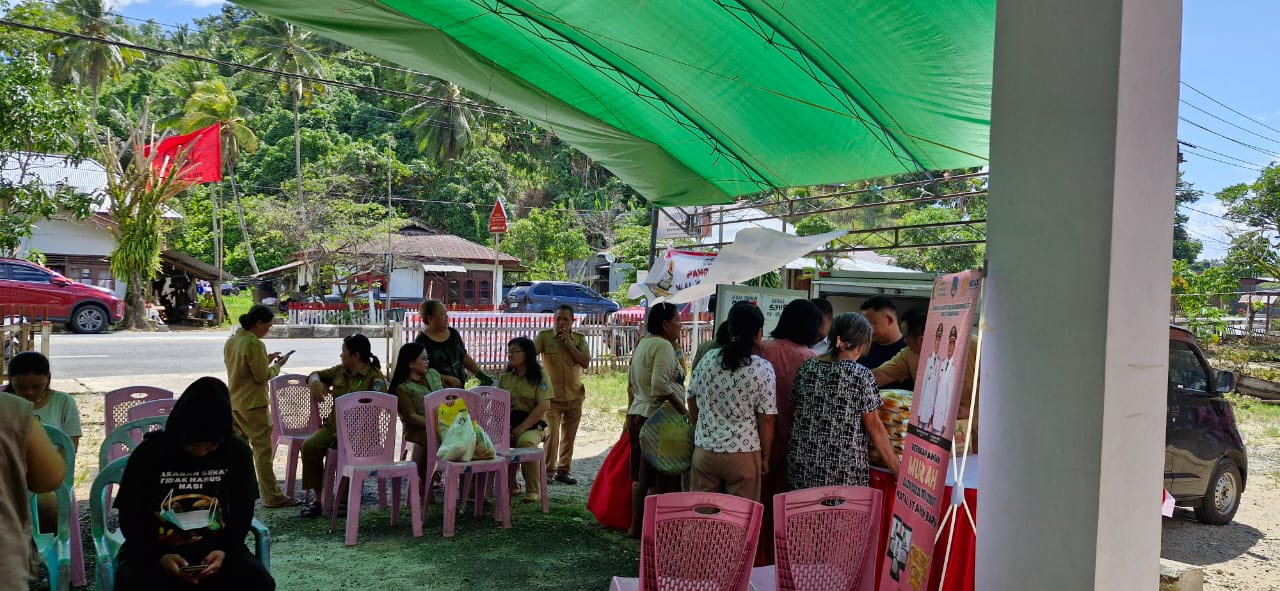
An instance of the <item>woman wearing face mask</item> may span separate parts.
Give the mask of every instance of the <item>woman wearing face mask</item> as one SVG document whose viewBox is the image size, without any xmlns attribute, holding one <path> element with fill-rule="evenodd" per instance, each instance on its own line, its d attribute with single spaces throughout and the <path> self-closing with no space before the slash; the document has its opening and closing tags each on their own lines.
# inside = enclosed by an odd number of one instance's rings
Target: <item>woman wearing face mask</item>
<svg viewBox="0 0 1280 591">
<path fill-rule="evenodd" d="M 387 382 L 380 368 L 380 361 L 371 352 L 371 344 L 368 338 L 359 333 L 344 338 L 340 356 L 340 364 L 325 370 L 311 373 L 308 378 L 313 400 L 321 402 L 331 394 L 334 399 L 347 394 L 360 391 L 386 391 Z M 332 414 L 325 419 L 320 429 L 306 440 L 302 445 L 303 489 L 315 492 L 315 500 L 300 512 L 303 517 L 315 517 L 321 515 L 320 490 L 323 485 L 325 459 L 329 449 L 337 445 L 336 419 Z M 342 499 L 346 495 L 340 494 L 335 498 Z"/>
<path fill-rule="evenodd" d="M 872 326 L 858 313 L 843 313 L 833 319 L 828 336 L 830 349 L 827 353 L 804 362 L 798 371 L 792 397 L 794 408 L 792 435 L 788 450 L 786 481 L 788 491 L 835 485 L 869 486 L 868 443 L 874 446 L 896 478 L 898 471 L 896 456 L 878 412 L 882 402 L 872 371 L 856 362 L 869 346 Z"/>
<path fill-rule="evenodd" d="M 120 591 L 161 589 L 270 590 L 276 586 L 269 572 L 243 544 L 251 525 L 257 489 L 250 446 L 234 436 L 228 390 L 223 381 L 207 376 L 191 384 L 178 399 L 163 430 L 148 434 L 129 457 L 115 504 L 120 513 L 120 528 L 126 539 L 118 555 L 115 585 Z"/>
<path fill-rule="evenodd" d="M 30 351 L 17 354 L 11 359 L 8 368 L 9 381 L 3 390 L 30 401 L 39 422 L 59 429 L 69 437 L 77 450 L 82 433 L 80 415 L 73 397 L 64 392 L 54 390 L 50 387 L 51 379 L 50 363 L 46 357 L 38 352 Z M 57 524 L 57 502 L 55 493 L 45 493 L 36 496 L 42 532 L 54 532 Z"/>
</svg>

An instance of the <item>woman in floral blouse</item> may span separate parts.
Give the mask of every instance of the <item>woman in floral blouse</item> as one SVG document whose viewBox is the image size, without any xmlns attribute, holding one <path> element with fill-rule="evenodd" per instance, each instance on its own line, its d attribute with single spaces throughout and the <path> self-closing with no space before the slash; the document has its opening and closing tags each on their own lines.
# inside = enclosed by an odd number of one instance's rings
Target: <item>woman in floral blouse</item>
<svg viewBox="0 0 1280 591">
<path fill-rule="evenodd" d="M 842 313 L 833 320 L 828 336 L 830 352 L 801 364 L 793 393 L 794 421 L 788 453 L 787 488 L 792 490 L 835 485 L 869 486 L 868 439 L 887 462 L 896 479 L 898 468 L 896 456 L 877 411 L 882 403 L 872 371 L 856 362 L 869 346 L 872 326 L 857 313 Z"/>
<path fill-rule="evenodd" d="M 688 398 L 690 421 L 694 428 L 694 447 L 689 488 L 694 491 L 726 493 L 758 501 L 760 496 L 761 478 L 768 469 L 776 408 L 774 371 L 770 363 L 753 353 L 761 341 L 764 316 L 754 304 L 744 302 L 733 305 L 725 322 L 728 327 L 720 348 L 709 351 L 694 370 Z"/>
</svg>

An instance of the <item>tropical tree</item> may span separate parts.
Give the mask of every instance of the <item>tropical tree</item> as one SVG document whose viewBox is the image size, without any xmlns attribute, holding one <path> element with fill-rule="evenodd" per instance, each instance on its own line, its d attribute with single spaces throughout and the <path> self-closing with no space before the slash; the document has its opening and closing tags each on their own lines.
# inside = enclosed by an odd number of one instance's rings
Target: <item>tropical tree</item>
<svg viewBox="0 0 1280 591">
<path fill-rule="evenodd" d="M 144 105 L 139 119 L 125 138 L 116 138 L 110 130 L 105 130 L 98 147 L 107 170 L 107 194 L 111 204 L 111 216 L 115 223 L 111 230 L 117 242 L 111 256 L 111 270 L 115 276 L 124 278 L 126 282 L 126 311 L 123 323 L 124 328 L 136 330 L 146 329 L 145 305 L 152 281 L 160 269 L 160 255 L 163 242 L 163 211 L 166 204 L 189 186 L 178 174 L 159 175 L 152 166 L 159 152 L 138 149 L 150 142 L 149 110 Z M 188 154 L 183 150 L 170 162 L 171 170 L 182 170 Z"/>
<path fill-rule="evenodd" d="M 1174 228 L 1173 258 L 1193 264 L 1204 246 L 1201 242 L 1191 237 L 1186 225 L 1189 220 L 1189 216 L 1175 209 Z M 1192 183 L 1183 179 L 1183 172 L 1179 170 L 1175 194 L 1176 206 L 1195 204 L 1204 192 L 1196 189 Z"/>
<path fill-rule="evenodd" d="M 0 256 L 11 257 L 16 255 L 23 239 L 30 237 L 36 224 L 61 212 L 69 214 L 73 219 L 83 219 L 89 215 L 92 201 L 90 196 L 78 193 L 68 186 L 47 187 L 35 173 L 34 167 L 44 154 L 65 154 L 73 162 L 80 160 L 85 143 L 83 107 L 77 97 L 56 91 L 48 82 L 49 70 L 37 55 L 27 53 L 9 60 L 0 70 L 0 122 L 0 167 L 6 174 L 0 176 Z"/>
<path fill-rule="evenodd" d="M 419 92 L 436 98 L 421 102 L 407 111 L 404 124 L 412 129 L 418 151 L 439 162 L 448 162 L 460 157 L 472 146 L 476 124 L 476 115 L 471 100 L 464 95 L 461 88 L 452 83 L 436 79 L 422 80 L 420 76 L 414 85 Z"/>
<path fill-rule="evenodd" d="M 250 266 L 255 274 L 259 270 L 245 221 L 244 211 L 235 177 L 236 166 L 241 151 L 254 152 L 258 146 L 258 138 L 245 123 L 252 114 L 248 109 L 239 105 L 236 95 L 229 89 L 224 80 L 217 78 L 198 83 L 184 108 L 185 113 L 176 124 L 177 129 L 184 134 L 213 125 L 219 125 L 221 140 L 223 165 L 230 183 L 237 211 L 239 223 Z"/>
<path fill-rule="evenodd" d="M 1261 171 L 1255 182 L 1247 184 L 1243 183 L 1226 187 L 1217 193 L 1216 197 L 1227 209 L 1224 218 L 1243 225 L 1249 228 L 1232 242 L 1243 240 L 1249 247 L 1236 249 L 1237 264 L 1247 262 L 1274 278 L 1280 278 L 1280 267 L 1275 264 L 1276 256 L 1275 251 L 1280 245 L 1280 164 L 1274 163 Z"/>
<path fill-rule="evenodd" d="M 834 231 L 838 228 L 825 215 L 818 214 L 808 216 L 795 225 L 795 232 L 797 236 L 810 236 Z M 817 265 L 820 270 L 829 271 L 834 270 L 836 257 L 829 255 L 819 255 L 814 258 Z"/>
<path fill-rule="evenodd" d="M 252 56 L 249 65 L 284 72 L 278 81 L 279 90 L 291 99 L 294 119 L 295 159 L 298 197 L 301 202 L 303 192 L 299 105 L 309 105 L 314 95 L 325 92 L 324 84 L 308 79 L 324 77 L 325 65 L 313 51 L 316 40 L 310 32 L 297 28 L 291 22 L 270 18 L 256 18 L 244 23 L 239 30 L 242 41 L 251 46 Z"/>
<path fill-rule="evenodd" d="M 48 50 L 55 56 L 53 73 L 54 80 L 62 84 L 82 85 L 90 89 L 93 99 L 93 112 L 96 118 L 99 93 L 103 83 L 107 80 L 118 82 L 124 69 L 131 64 L 144 59 L 141 51 L 113 44 L 76 37 L 63 37 L 52 42 Z M 78 31 L 81 35 L 100 40 L 120 42 L 125 40 L 116 34 L 116 30 L 124 27 L 110 16 L 104 0 L 59 0 L 59 8 L 75 17 Z"/>
<path fill-rule="evenodd" d="M 518 220 L 510 227 L 498 249 L 521 260 L 522 264 L 530 269 L 530 278 L 537 280 L 567 280 L 566 262 L 591 256 L 591 250 L 572 212 L 562 208 L 531 209 L 528 217 Z"/>
</svg>

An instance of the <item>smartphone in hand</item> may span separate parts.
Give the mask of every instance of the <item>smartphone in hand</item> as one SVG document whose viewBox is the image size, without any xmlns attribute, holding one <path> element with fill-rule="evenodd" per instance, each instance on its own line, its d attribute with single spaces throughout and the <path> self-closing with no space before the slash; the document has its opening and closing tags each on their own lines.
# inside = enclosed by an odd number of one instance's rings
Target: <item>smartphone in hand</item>
<svg viewBox="0 0 1280 591">
<path fill-rule="evenodd" d="M 275 360 L 275 364 L 279 365 L 283 365 L 290 357 L 297 350 L 291 350 L 281 355 Z"/>
<path fill-rule="evenodd" d="M 210 565 L 206 564 L 198 564 L 194 565 L 191 565 L 180 567 L 180 571 L 184 573 L 188 573 L 201 572 L 208 569 Z"/>
</svg>

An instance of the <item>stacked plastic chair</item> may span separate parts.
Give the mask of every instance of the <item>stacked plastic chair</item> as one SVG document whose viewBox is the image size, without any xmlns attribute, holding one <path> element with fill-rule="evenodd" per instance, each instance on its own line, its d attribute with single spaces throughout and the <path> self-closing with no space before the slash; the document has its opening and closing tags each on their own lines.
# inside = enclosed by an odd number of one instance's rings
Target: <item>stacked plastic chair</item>
<svg viewBox="0 0 1280 591">
<path fill-rule="evenodd" d="M 158 416 L 168 416 L 178 400 L 170 398 L 148 401 L 127 408 L 126 415 L 128 420 L 133 420 Z"/>
<path fill-rule="evenodd" d="M 162 388 L 147 386 L 130 386 L 107 392 L 104 396 L 105 413 L 104 426 L 104 431 L 109 434 L 118 426 L 130 420 L 128 416 L 128 410 L 132 407 L 150 401 L 174 398 L 173 392 Z"/>
<path fill-rule="evenodd" d="M 65 591 L 73 585 L 82 586 L 86 584 L 78 516 L 75 508 L 74 489 L 74 466 L 76 451 L 70 438 L 62 431 L 49 425 L 43 426 L 53 444 L 65 458 L 66 470 L 63 482 L 54 493 L 57 500 L 57 522 L 53 533 L 42 533 L 36 495 L 29 495 L 33 521 L 33 539 L 42 562 L 48 567 L 50 590 Z"/>
<path fill-rule="evenodd" d="M 543 513 L 549 513 L 549 500 L 546 473 L 546 462 L 545 451 L 541 448 L 511 448 L 510 443 L 511 424 L 510 413 L 510 393 L 503 389 L 490 386 L 478 386 L 472 389 L 477 403 L 468 402 L 468 409 L 472 411 L 472 418 L 478 421 L 493 442 L 498 456 L 506 459 L 509 465 L 507 477 L 509 490 L 514 490 L 516 471 L 521 464 L 535 462 L 539 464 L 538 473 L 541 479 L 540 497 Z"/>
<path fill-rule="evenodd" d="M 272 447 L 274 451 L 282 442 L 288 446 L 285 494 L 290 497 L 294 495 L 297 472 L 302 446 L 306 439 L 320 428 L 321 424 L 320 406 L 312 399 L 306 376 L 295 374 L 287 374 L 278 376 L 269 381 L 268 387 L 273 425 L 272 438 Z"/>
<path fill-rule="evenodd" d="M 437 471 L 441 473 L 445 490 L 443 525 L 443 537 L 452 537 L 455 532 L 455 523 L 462 478 L 467 475 L 490 474 L 494 476 L 496 491 L 495 519 L 501 519 L 504 528 L 511 528 L 510 495 L 506 480 L 508 460 L 502 457 L 486 460 L 464 462 L 441 460 L 437 456 L 442 436 L 436 427 L 436 418 L 439 407 L 448 401 L 460 398 L 466 402 L 469 413 L 479 404 L 479 397 L 469 390 L 447 388 L 424 395 L 425 416 L 428 421 L 428 444 L 425 455 L 426 466 L 425 473 L 428 483 Z M 425 504 L 430 504 L 431 494 L 430 485 L 424 489 Z"/>
<path fill-rule="evenodd" d="M 109 512 L 108 501 L 109 497 L 108 488 L 121 482 L 128 460 L 127 456 L 103 465 L 92 485 L 89 499 L 91 523 L 91 532 L 96 554 L 96 570 L 95 574 L 96 588 L 100 591 L 113 591 L 116 567 L 115 561 L 118 553 L 125 540 L 120 530 L 109 530 L 107 517 Z M 252 522 L 250 532 L 255 541 L 254 546 L 256 555 L 266 568 L 270 571 L 270 534 L 268 528 L 256 518 Z"/>
<path fill-rule="evenodd" d="M 126 456 L 141 442 L 144 435 L 149 432 L 163 429 L 167 421 L 168 415 L 158 415 L 133 420 L 120 424 L 107 434 L 100 446 L 99 453 L 99 466 L 104 466 L 113 461 Z"/>
<path fill-rule="evenodd" d="M 397 398 L 392 395 L 370 391 L 348 393 L 335 401 L 338 449 L 335 471 L 339 483 L 343 479 L 349 480 L 345 537 L 345 545 L 356 546 L 360 511 L 360 502 L 364 480 L 379 479 L 379 491 L 383 490 L 381 480 L 392 479 L 392 500 L 391 524 L 396 526 L 399 516 L 401 490 L 400 479 L 407 479 L 413 537 L 422 537 L 422 512 L 418 495 L 419 479 L 416 463 L 395 461 L 395 424 L 397 412 Z M 337 522 L 337 503 L 332 503 L 330 531 L 335 531 Z"/>
<path fill-rule="evenodd" d="M 685 492 L 649 496 L 645 500 L 645 513 L 641 539 L 640 576 L 636 578 L 613 577 L 610 587 L 611 591 L 680 589 L 686 591 L 747 591 L 750 580 L 763 510 L 763 505 L 744 498 L 718 493 Z"/>
</svg>

